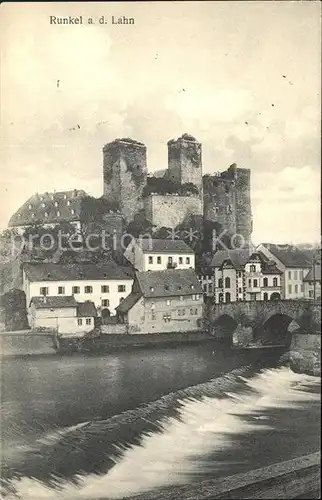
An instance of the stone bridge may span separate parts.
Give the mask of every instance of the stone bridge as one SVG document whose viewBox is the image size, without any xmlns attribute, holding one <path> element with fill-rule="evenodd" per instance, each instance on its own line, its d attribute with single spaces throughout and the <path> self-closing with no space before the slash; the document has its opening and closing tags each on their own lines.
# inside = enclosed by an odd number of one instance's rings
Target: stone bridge
<svg viewBox="0 0 322 500">
<path fill-rule="evenodd" d="M 236 343 L 246 343 L 246 337 L 249 341 L 255 341 L 261 343 L 281 343 L 287 345 L 290 341 L 290 331 L 298 329 L 309 332 L 319 331 L 321 327 L 321 305 L 317 302 L 305 300 L 280 300 L 278 301 L 254 301 L 212 304 L 208 304 L 207 314 L 208 326 L 211 333 L 218 338 L 225 338 L 229 339 L 237 337 L 242 340 Z"/>
</svg>

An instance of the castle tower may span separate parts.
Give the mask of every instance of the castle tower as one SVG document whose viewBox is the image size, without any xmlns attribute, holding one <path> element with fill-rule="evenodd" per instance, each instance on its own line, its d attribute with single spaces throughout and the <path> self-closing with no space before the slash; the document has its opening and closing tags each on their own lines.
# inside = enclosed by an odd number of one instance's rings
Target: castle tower
<svg viewBox="0 0 322 500">
<path fill-rule="evenodd" d="M 241 168 L 237 168 L 236 173 L 236 190 L 237 194 L 236 199 L 236 227 L 237 233 L 243 236 L 246 244 L 250 244 L 251 240 L 252 228 L 251 194 L 250 183 L 250 169 Z"/>
<path fill-rule="evenodd" d="M 169 179 L 171 179 L 182 184 L 188 183 L 192 183 L 198 187 L 200 194 L 202 193 L 202 146 L 194 137 L 188 134 L 184 134 L 176 140 L 170 140 L 168 143 L 168 173 Z"/>
<path fill-rule="evenodd" d="M 129 138 L 122 139 L 116 139 L 112 142 L 105 145 L 103 149 L 103 167 L 104 189 L 104 195 L 108 200 L 117 204 L 119 209 L 127 222 L 130 222 L 134 217 L 143 207 L 142 192 L 147 180 L 147 147 L 142 143 Z"/>
</svg>

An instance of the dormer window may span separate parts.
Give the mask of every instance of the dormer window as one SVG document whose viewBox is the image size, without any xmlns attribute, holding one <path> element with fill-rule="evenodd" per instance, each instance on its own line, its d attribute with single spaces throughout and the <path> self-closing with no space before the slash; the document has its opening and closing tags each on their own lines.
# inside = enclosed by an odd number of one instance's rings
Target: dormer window
<svg viewBox="0 0 322 500">
<path fill-rule="evenodd" d="M 54 196 L 52 194 L 51 196 L 51 200 L 54 200 Z"/>
<path fill-rule="evenodd" d="M 191 285 L 191 289 L 193 290 L 194 289 L 194 285 Z"/>
<path fill-rule="evenodd" d="M 35 214 L 34 213 L 31 214 L 32 216 L 33 219 L 35 216 Z"/>
<path fill-rule="evenodd" d="M 58 202 L 56 200 L 54 204 L 56 208 L 57 206 L 58 208 Z"/>
<path fill-rule="evenodd" d="M 32 205 L 30 203 L 28 207 L 29 209 L 30 211 L 32 209 Z"/>
<path fill-rule="evenodd" d="M 169 286 L 167 285 L 166 284 L 164 288 L 166 288 L 164 289 L 168 291 L 169 290 Z"/>
<path fill-rule="evenodd" d="M 48 217 L 48 212 L 45 212 L 45 217 Z"/>
<path fill-rule="evenodd" d="M 150 287 L 150 291 L 153 292 L 154 292 L 154 287 Z"/>
<path fill-rule="evenodd" d="M 42 208 L 45 208 L 45 203 L 43 203 L 41 204 Z"/>
<path fill-rule="evenodd" d="M 71 211 L 72 216 L 73 215 L 75 215 L 75 210 L 73 208 Z"/>
<path fill-rule="evenodd" d="M 70 200 L 68 200 L 67 203 L 68 206 L 70 206 Z"/>
<path fill-rule="evenodd" d="M 43 201 L 43 196 L 42 197 L 41 195 L 40 200 Z"/>
<path fill-rule="evenodd" d="M 57 217 L 60 217 L 60 211 L 57 211 Z"/>
<path fill-rule="evenodd" d="M 65 193 L 64 195 L 64 199 L 67 199 L 67 195 Z"/>
</svg>

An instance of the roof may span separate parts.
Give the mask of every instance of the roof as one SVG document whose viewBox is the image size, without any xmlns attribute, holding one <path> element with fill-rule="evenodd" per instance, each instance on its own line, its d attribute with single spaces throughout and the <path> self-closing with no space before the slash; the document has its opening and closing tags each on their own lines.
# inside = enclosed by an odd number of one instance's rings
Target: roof
<svg viewBox="0 0 322 500">
<path fill-rule="evenodd" d="M 158 253 L 164 252 L 177 253 L 194 254 L 194 252 L 185 242 L 181 240 L 171 239 L 153 239 L 149 238 L 145 239 L 141 238 L 137 240 L 137 244 L 142 248 L 143 252 Z"/>
<path fill-rule="evenodd" d="M 321 281 L 321 265 L 316 263 L 315 268 L 314 270 L 312 266 L 312 268 L 304 278 L 303 282 L 304 281 L 306 282 L 311 281 Z"/>
<path fill-rule="evenodd" d="M 120 266 L 113 261 L 108 261 L 110 262 L 99 264 L 85 264 L 81 263 L 65 264 L 44 263 L 30 264 L 23 264 L 23 268 L 29 280 L 34 282 L 41 281 L 58 281 L 81 280 L 101 280 L 105 279 L 116 280 L 129 280 L 133 279 L 133 271 L 131 267 Z"/>
<path fill-rule="evenodd" d="M 242 269 L 247 262 L 250 256 L 250 249 L 236 249 L 234 250 L 220 250 L 215 253 L 212 260 L 211 267 L 221 267 L 224 261 L 228 260 L 232 263 L 233 267 L 237 270 Z"/>
<path fill-rule="evenodd" d="M 261 261 L 261 270 L 262 274 L 274 274 L 272 275 L 279 274 L 283 274 L 283 273 L 277 266 L 275 262 L 275 261 L 268 259 L 262 252 L 258 251 L 259 252 L 254 252 L 254 255 L 258 255 L 260 257 Z"/>
<path fill-rule="evenodd" d="M 77 316 L 80 317 L 96 317 L 97 315 L 97 311 L 94 302 L 90 301 L 86 301 L 84 302 L 77 302 Z"/>
<path fill-rule="evenodd" d="M 179 296 L 195 294 L 202 294 L 203 291 L 196 274 L 193 269 L 169 269 L 167 270 L 158 271 L 138 272 L 136 273 L 136 277 L 140 290 L 145 298 Z"/>
<path fill-rule="evenodd" d="M 120 312 L 125 313 L 134 306 L 134 305 L 139 299 L 143 295 L 140 293 L 135 293 L 131 292 L 116 308 L 116 310 Z"/>
<path fill-rule="evenodd" d="M 87 196 L 84 190 L 76 190 L 53 192 L 48 192 L 31 196 L 12 216 L 9 221 L 9 227 L 31 225 L 38 222 L 49 223 L 57 223 L 65 221 L 77 221 L 81 218 L 82 200 L 85 196 Z"/>
<path fill-rule="evenodd" d="M 306 257 L 304 253 L 295 246 L 287 244 L 285 245 L 280 245 L 268 243 L 262 243 L 284 266 L 292 268 L 311 268 L 310 260 Z"/>
<path fill-rule="evenodd" d="M 56 308 L 58 309 L 63 308 L 67 308 L 76 307 L 77 303 L 74 296 L 36 296 L 31 299 L 30 303 L 33 303 L 36 309 L 46 309 L 51 308 L 49 309 Z"/>
</svg>

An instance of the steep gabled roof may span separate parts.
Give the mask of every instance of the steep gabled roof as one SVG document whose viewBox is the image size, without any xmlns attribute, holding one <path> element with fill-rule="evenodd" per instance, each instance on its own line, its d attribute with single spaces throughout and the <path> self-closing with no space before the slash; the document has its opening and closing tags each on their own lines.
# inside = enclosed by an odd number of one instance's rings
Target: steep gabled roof
<svg viewBox="0 0 322 500">
<path fill-rule="evenodd" d="M 84 302 L 77 302 L 77 316 L 80 317 L 96 317 L 97 315 L 97 311 L 94 302 L 90 301 L 86 301 Z"/>
<path fill-rule="evenodd" d="M 233 250 L 220 250 L 215 253 L 212 260 L 211 267 L 221 267 L 225 261 L 230 261 L 234 268 L 238 270 L 242 269 L 247 262 L 250 256 L 250 249 L 237 249 Z"/>
<path fill-rule="evenodd" d="M 81 217 L 82 199 L 87 196 L 84 190 L 69 190 L 71 191 L 48 192 L 31 196 L 11 217 L 9 223 L 9 227 L 20 226 L 25 226 L 35 224 L 36 222 L 49 224 L 53 223 L 78 221 Z"/>
<path fill-rule="evenodd" d="M 312 268 L 304 278 L 305 283 L 306 282 L 321 281 L 321 264 L 316 264 L 315 267 L 315 269 Z"/>
<path fill-rule="evenodd" d="M 181 269 L 177 270 L 170 269 L 159 271 L 137 272 L 136 277 L 141 293 L 145 298 L 162 297 L 181 296 L 195 294 L 202 294 L 203 291 L 195 271 L 191 269 Z"/>
<path fill-rule="evenodd" d="M 113 261 L 108 261 L 110 262 L 99 264 L 84 264 L 80 263 L 66 264 L 41 263 L 37 264 L 23 264 L 23 268 L 29 280 L 34 282 L 41 281 L 59 281 L 82 280 L 128 280 L 133 279 L 133 272 L 130 267 L 120 266 Z"/>
<path fill-rule="evenodd" d="M 271 252 L 273 256 L 277 258 L 284 266 L 292 268 L 310 268 L 311 264 L 309 260 L 304 253 L 299 250 L 296 246 L 287 244 L 285 245 L 280 245 L 268 243 L 263 243 L 263 247 L 264 246 Z"/>
<path fill-rule="evenodd" d="M 141 296 L 142 298 L 142 294 L 138 292 L 139 293 L 135 293 L 131 292 L 116 308 L 116 310 L 120 312 L 125 313 L 133 307 L 140 298 Z"/>
<path fill-rule="evenodd" d="M 181 240 L 171 239 L 156 239 L 142 238 L 137 240 L 137 243 L 144 252 L 157 253 L 167 252 L 168 253 L 177 253 L 194 254 L 194 252 L 185 242 Z"/>
</svg>

